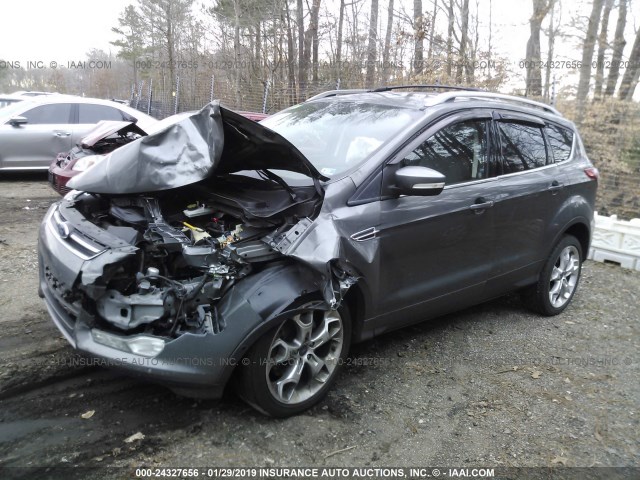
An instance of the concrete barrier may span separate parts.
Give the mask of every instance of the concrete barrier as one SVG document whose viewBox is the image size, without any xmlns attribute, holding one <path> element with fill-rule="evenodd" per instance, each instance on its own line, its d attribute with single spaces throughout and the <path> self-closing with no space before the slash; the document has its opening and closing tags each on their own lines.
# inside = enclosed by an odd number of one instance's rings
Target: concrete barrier
<svg viewBox="0 0 640 480">
<path fill-rule="evenodd" d="M 593 233 L 592 244 L 590 249 L 588 258 L 600 262 L 611 262 L 616 263 L 624 268 L 633 269 L 640 271 L 640 219 L 636 218 L 629 221 L 619 220 L 615 214 L 609 217 L 596 214 L 595 215 L 595 230 Z"/>
</svg>

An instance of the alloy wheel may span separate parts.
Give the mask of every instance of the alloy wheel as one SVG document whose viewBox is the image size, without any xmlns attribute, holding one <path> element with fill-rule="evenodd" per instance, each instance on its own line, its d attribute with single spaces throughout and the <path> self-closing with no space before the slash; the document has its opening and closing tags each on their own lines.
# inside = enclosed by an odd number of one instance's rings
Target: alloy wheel
<svg viewBox="0 0 640 480">
<path fill-rule="evenodd" d="M 556 308 L 561 308 L 569 301 L 576 287 L 579 276 L 580 266 L 580 254 L 574 245 L 567 245 L 560 253 L 551 272 L 549 287 L 549 300 L 552 306 Z"/>
<path fill-rule="evenodd" d="M 344 333 L 343 320 L 337 310 L 307 310 L 293 315 L 285 320 L 277 330 L 269 347 L 266 365 L 266 374 L 269 390 L 273 397 L 280 402 L 291 405 L 303 402 L 314 396 L 331 377 L 338 364 L 344 345 Z"/>
</svg>

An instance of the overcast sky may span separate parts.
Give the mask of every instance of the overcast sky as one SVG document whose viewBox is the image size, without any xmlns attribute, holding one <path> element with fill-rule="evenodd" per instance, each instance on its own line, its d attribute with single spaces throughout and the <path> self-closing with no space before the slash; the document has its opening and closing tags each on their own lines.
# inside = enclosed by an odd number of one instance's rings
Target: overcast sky
<svg viewBox="0 0 640 480">
<path fill-rule="evenodd" d="M 112 27 L 117 26 L 118 17 L 127 5 L 132 4 L 132 0 L 23 0 L 2 2 L 2 25 L 0 29 L 0 58 L 9 61 L 56 61 L 60 63 L 85 59 L 86 53 L 93 48 L 98 48 L 115 53 L 117 50 L 108 43 L 116 38 L 111 31 Z"/>
</svg>

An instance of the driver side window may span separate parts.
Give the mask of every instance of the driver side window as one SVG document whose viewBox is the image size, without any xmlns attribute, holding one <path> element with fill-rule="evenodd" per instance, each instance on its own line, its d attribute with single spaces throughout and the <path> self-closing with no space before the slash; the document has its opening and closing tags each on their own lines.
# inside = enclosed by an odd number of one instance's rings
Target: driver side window
<svg viewBox="0 0 640 480">
<path fill-rule="evenodd" d="M 437 132 L 420 145 L 404 158 L 403 164 L 428 167 L 445 175 L 447 185 L 485 178 L 487 174 L 488 165 L 487 144 L 487 120 L 468 120 L 447 126 Z"/>
</svg>

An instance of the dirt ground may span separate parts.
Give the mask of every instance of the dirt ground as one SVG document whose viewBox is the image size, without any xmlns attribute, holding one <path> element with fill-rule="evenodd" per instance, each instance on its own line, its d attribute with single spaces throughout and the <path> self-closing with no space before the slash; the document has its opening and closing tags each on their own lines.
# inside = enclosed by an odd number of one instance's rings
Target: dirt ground
<svg viewBox="0 0 640 480">
<path fill-rule="evenodd" d="M 5 467 L 70 466 L 150 467 L 155 466 L 425 466 L 444 465 L 461 467 L 548 466 L 640 466 L 640 274 L 616 266 L 586 262 L 581 285 L 572 305 L 560 316 L 544 319 L 526 311 L 514 295 L 356 345 L 334 389 L 324 401 L 303 415 L 283 420 L 269 419 L 255 412 L 229 392 L 222 401 L 199 401 L 178 397 L 169 390 L 96 367 L 82 365 L 48 317 L 42 300 L 37 295 L 37 227 L 49 204 L 58 198 L 41 174 L 0 176 L 0 468 L 11 475 L 28 478 L 28 471 Z M 143 439 L 124 442 L 139 431 Z"/>
</svg>

